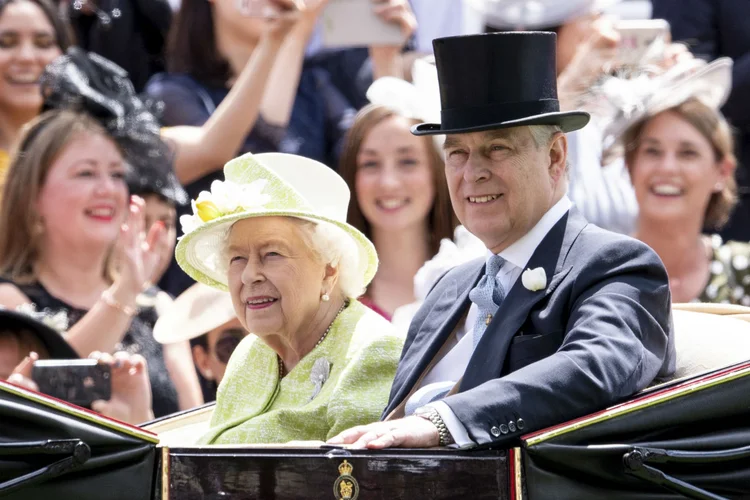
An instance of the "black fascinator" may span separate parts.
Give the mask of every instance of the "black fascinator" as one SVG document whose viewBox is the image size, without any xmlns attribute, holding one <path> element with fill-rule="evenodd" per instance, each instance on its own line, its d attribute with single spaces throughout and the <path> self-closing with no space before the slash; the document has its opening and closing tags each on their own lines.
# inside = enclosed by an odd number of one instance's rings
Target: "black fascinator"
<svg viewBox="0 0 750 500">
<path fill-rule="evenodd" d="M 44 98 L 44 110 L 63 109 L 86 112 L 100 122 L 122 149 L 126 160 L 132 168 L 128 175 L 128 184 L 132 194 L 142 194 L 155 193 L 179 205 L 187 204 L 189 198 L 176 177 L 173 168 L 173 154 L 160 135 L 160 127 L 157 117 L 161 112 L 162 103 L 139 99 L 125 70 L 107 59 L 93 53 L 87 53 L 79 48 L 73 47 L 47 66 L 40 80 L 42 94 Z"/>
</svg>

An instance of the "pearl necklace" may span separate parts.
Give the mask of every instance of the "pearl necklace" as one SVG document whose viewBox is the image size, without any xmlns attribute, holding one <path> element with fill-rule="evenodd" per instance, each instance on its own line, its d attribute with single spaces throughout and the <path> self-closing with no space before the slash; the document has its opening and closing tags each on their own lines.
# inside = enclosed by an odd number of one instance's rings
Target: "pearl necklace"
<svg viewBox="0 0 750 500">
<path fill-rule="evenodd" d="M 328 335 L 331 329 L 333 324 L 338 317 L 349 304 L 349 302 L 345 301 L 330 324 L 313 348 L 314 349 L 318 347 Z M 277 359 L 279 367 L 279 381 L 284 377 L 286 373 L 283 361 L 277 353 Z"/>
</svg>

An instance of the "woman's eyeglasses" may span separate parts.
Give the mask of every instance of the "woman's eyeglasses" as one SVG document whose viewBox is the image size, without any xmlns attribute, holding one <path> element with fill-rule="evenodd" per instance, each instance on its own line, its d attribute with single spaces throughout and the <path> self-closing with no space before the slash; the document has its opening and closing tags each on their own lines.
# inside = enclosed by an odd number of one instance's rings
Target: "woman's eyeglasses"
<svg viewBox="0 0 750 500">
<path fill-rule="evenodd" d="M 216 358 L 222 363 L 227 364 L 233 352 L 246 335 L 246 332 L 238 328 L 232 328 L 223 331 L 213 348 Z"/>
</svg>

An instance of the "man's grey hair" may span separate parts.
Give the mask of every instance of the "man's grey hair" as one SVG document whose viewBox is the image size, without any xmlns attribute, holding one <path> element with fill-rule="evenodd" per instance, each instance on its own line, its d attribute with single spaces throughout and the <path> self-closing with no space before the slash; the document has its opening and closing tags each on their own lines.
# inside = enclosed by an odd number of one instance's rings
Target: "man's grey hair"
<svg viewBox="0 0 750 500">
<path fill-rule="evenodd" d="M 558 125 L 531 125 L 529 128 L 531 135 L 536 147 L 539 148 L 544 147 L 549 145 L 555 135 L 562 132 L 562 128 Z"/>
</svg>

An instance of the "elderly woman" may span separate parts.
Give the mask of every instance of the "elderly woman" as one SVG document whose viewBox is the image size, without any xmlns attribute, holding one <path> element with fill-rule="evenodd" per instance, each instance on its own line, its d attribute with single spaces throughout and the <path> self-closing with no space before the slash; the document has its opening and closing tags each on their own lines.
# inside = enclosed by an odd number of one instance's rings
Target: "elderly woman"
<svg viewBox="0 0 750 500">
<path fill-rule="evenodd" d="M 197 281 L 230 292 L 238 320 L 251 335 L 245 338 L 232 355 L 218 393 L 210 430 L 201 440 L 202 444 L 275 443 L 296 440 L 326 440 L 346 428 L 378 418 L 386 403 L 403 343 L 386 320 L 355 300 L 376 273 L 377 257 L 372 243 L 345 221 L 350 193 L 344 181 L 324 164 L 294 155 L 269 153 L 254 156 L 248 154 L 230 162 L 224 167 L 225 181 L 213 182 L 211 192 L 203 192 L 194 203 L 194 214 L 180 218 L 185 234 L 176 248 L 176 258 L 181 267 Z"/>
</svg>

